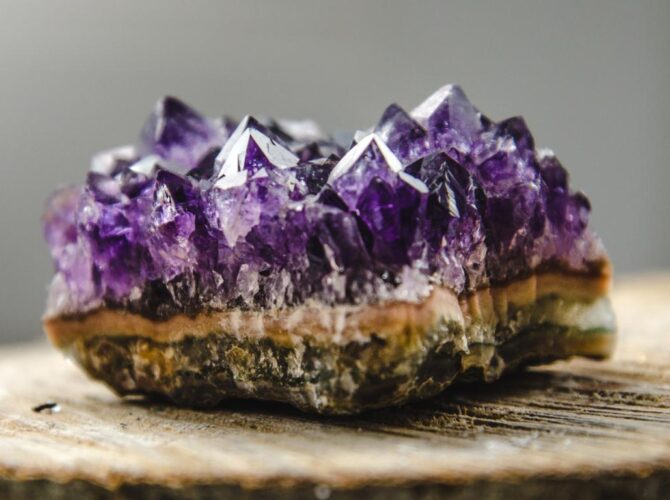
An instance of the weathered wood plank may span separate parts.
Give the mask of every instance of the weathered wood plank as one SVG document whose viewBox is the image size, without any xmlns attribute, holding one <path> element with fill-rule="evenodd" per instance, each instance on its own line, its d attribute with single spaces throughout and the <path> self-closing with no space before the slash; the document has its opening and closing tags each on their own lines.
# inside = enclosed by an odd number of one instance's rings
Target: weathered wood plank
<svg viewBox="0 0 670 500">
<path fill-rule="evenodd" d="M 381 495 L 385 498 L 424 498 L 449 492 L 463 498 L 494 496 L 536 497 L 549 492 L 575 496 L 607 495 L 660 496 L 670 488 L 670 306 L 670 276 L 638 278 L 617 284 L 614 297 L 621 333 L 616 355 L 607 363 L 576 360 L 509 376 L 497 384 L 457 387 L 434 399 L 397 409 L 378 411 L 354 418 L 310 417 L 284 406 L 236 401 L 217 411 L 200 412 L 116 398 L 100 385 L 90 381 L 49 346 L 41 344 L 0 349 L 0 497 L 21 495 L 103 497 L 114 493 L 118 496 L 159 496 L 182 495 L 205 498 L 222 495 L 325 497 Z M 49 400 L 59 403 L 60 413 L 34 412 L 32 408 Z"/>
</svg>

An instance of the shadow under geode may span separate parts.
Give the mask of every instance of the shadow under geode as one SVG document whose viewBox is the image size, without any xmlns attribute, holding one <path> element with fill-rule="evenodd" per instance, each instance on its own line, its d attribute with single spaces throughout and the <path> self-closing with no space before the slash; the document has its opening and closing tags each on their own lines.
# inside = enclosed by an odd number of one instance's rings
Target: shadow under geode
<svg viewBox="0 0 670 500">
<path fill-rule="evenodd" d="M 582 424 L 576 416 L 597 401 L 600 408 L 608 399 L 621 401 L 622 395 L 628 392 L 626 384 L 608 382 L 586 375 L 571 375 L 565 372 L 531 369 L 511 373 L 492 383 L 475 382 L 458 384 L 429 399 L 413 402 L 397 407 L 374 410 L 351 416 L 329 416 L 305 413 L 285 403 L 240 399 L 231 399 L 214 409 L 188 409 L 179 415 L 179 419 L 188 419 L 187 414 L 194 410 L 200 415 L 253 417 L 254 422 L 263 418 L 280 419 L 379 433 L 425 438 L 427 433 L 437 439 L 441 436 L 466 438 L 474 436 L 501 435 L 509 436 L 556 432 L 557 425 L 565 435 L 594 434 L 593 427 Z M 156 413 L 178 408 L 167 400 L 159 398 L 132 397 L 123 399 L 126 404 L 139 406 Z M 541 409 L 564 410 L 549 413 Z"/>
</svg>

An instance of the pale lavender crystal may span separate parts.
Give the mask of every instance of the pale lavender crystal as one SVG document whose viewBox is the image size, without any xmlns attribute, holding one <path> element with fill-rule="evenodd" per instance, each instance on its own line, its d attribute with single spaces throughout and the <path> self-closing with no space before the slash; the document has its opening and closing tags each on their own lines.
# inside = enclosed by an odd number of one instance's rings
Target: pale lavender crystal
<svg viewBox="0 0 670 500">
<path fill-rule="evenodd" d="M 521 117 L 495 123 L 482 115 L 457 86 L 447 85 L 409 113 L 393 104 L 369 133 L 359 133 L 349 149 L 323 134 L 313 122 L 246 118 L 240 121 L 206 118 L 173 97 L 160 100 L 143 129 L 139 143 L 96 155 L 84 186 L 59 191 L 49 200 L 43 227 L 57 269 L 49 299 L 50 314 L 77 313 L 103 305 L 128 308 L 155 317 L 229 307 L 256 308 L 285 307 L 313 299 L 328 303 L 368 303 L 388 299 L 417 300 L 437 285 L 449 287 L 458 293 L 513 278 L 542 266 L 558 266 L 582 272 L 606 258 L 600 242 L 587 227 L 590 206 L 584 194 L 569 191 L 567 174 L 551 151 L 536 151 L 532 135 Z"/>
</svg>

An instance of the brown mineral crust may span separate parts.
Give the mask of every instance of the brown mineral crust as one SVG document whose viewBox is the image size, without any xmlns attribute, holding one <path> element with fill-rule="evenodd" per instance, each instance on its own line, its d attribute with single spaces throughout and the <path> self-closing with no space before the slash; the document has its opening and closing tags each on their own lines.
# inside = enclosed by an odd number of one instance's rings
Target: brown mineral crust
<svg viewBox="0 0 670 500">
<path fill-rule="evenodd" d="M 594 358 L 606 357 L 612 352 L 614 336 L 607 325 L 584 331 L 577 325 L 555 323 L 540 310 L 562 310 L 566 302 L 589 306 L 607 297 L 610 281 L 609 272 L 597 276 L 546 272 L 511 282 L 505 286 L 494 286 L 459 298 L 448 289 L 436 288 L 422 303 L 392 302 L 364 306 L 308 304 L 288 310 L 266 311 L 227 310 L 195 316 L 177 315 L 161 322 L 115 309 L 101 309 L 76 318 L 53 318 L 45 320 L 45 328 L 53 342 L 70 353 L 93 377 L 104 381 L 121 395 L 140 394 L 168 399 L 183 406 L 212 407 L 231 397 L 256 398 L 290 403 L 302 409 L 322 413 L 345 414 L 398 404 L 436 394 L 455 381 L 494 380 L 507 369 L 579 355 Z"/>
</svg>

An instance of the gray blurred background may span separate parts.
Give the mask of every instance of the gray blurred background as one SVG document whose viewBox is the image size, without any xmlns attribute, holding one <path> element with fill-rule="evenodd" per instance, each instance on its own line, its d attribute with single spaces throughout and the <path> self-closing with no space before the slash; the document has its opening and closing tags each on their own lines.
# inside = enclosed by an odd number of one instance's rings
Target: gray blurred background
<svg viewBox="0 0 670 500">
<path fill-rule="evenodd" d="M 594 207 L 592 223 L 603 237 L 619 273 L 656 270 L 670 267 L 670 161 L 670 1 L 490 1 L 486 2 L 290 1 L 55 1 L 0 1 L 0 342 L 40 336 L 40 317 L 51 268 L 39 221 L 44 199 L 55 186 L 81 181 L 95 151 L 132 141 L 157 97 L 172 93 L 211 115 L 261 113 L 290 118 L 314 117 L 328 130 L 351 130 L 372 125 L 391 101 L 410 108 L 446 82 L 460 83 L 478 108 L 494 119 L 523 114 L 540 145 L 553 148 L 572 174 L 572 184 L 588 193 Z"/>
</svg>

